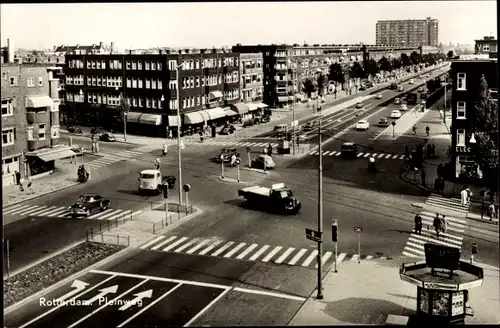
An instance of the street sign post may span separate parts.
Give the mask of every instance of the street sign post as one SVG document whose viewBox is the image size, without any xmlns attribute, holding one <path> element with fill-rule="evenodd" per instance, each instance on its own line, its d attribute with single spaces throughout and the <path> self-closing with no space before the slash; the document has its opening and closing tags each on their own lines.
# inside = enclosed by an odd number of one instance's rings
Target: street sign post
<svg viewBox="0 0 500 328">
<path fill-rule="evenodd" d="M 189 192 L 191 188 L 189 184 L 184 184 L 182 188 L 185 193 L 186 205 L 186 214 L 188 214 L 189 201 L 188 198 L 188 192 Z"/>
<path fill-rule="evenodd" d="M 395 127 L 396 123 L 394 120 L 391 124 L 392 126 L 393 138 L 395 138 Z"/>
<path fill-rule="evenodd" d="M 251 160 L 250 155 L 251 149 L 248 145 L 246 148 L 248 159 L 248 167 L 251 168 Z"/>
<path fill-rule="evenodd" d="M 317 231 L 315 231 L 311 229 L 306 228 L 305 230 L 306 232 L 306 238 L 313 241 L 320 243 L 322 242 L 321 237 L 321 233 Z"/>
<path fill-rule="evenodd" d="M 168 182 L 164 184 L 163 185 L 163 194 L 165 201 L 165 208 L 166 224 L 168 224 L 169 220 L 169 216 L 168 199 L 169 193 L 168 186 Z"/>
<path fill-rule="evenodd" d="M 221 163 L 221 178 L 224 179 L 224 155 L 222 154 L 220 155 Z"/>
<path fill-rule="evenodd" d="M 337 249 L 338 231 L 338 227 L 337 220 L 333 219 L 332 222 L 332 241 L 334 242 L 335 250 L 335 254 L 334 271 L 335 273 L 339 272 L 337 270 L 337 255 L 338 257 Z"/>
<path fill-rule="evenodd" d="M 362 227 L 354 227 L 354 232 L 358 233 L 357 234 L 358 244 L 358 265 L 360 262 L 360 256 L 361 258 L 360 249 L 360 236 L 362 231 Z"/>
</svg>

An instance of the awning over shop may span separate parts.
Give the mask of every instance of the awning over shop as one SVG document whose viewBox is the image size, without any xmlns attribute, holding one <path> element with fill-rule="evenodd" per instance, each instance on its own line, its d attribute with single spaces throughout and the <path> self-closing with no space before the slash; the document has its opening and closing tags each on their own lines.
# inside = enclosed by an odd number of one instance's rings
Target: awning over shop
<svg viewBox="0 0 500 328">
<path fill-rule="evenodd" d="M 139 120 L 140 116 L 144 113 L 138 112 L 128 112 L 127 115 L 127 122 L 134 123 L 139 123 Z"/>
<path fill-rule="evenodd" d="M 27 108 L 35 108 L 48 107 L 52 107 L 53 103 L 52 99 L 48 96 L 28 96 L 27 99 Z"/>
<path fill-rule="evenodd" d="M 259 108 L 256 103 L 247 103 L 248 108 L 249 106 L 249 111 L 254 111 L 259 109 Z"/>
<path fill-rule="evenodd" d="M 228 108 L 225 108 L 224 111 L 225 115 L 228 116 L 233 116 L 238 115 L 238 113 Z"/>
<path fill-rule="evenodd" d="M 203 123 L 204 121 L 203 116 L 198 112 L 193 112 L 189 113 L 186 113 L 184 116 L 184 123 L 187 124 L 196 124 Z"/>
<path fill-rule="evenodd" d="M 209 113 L 208 114 L 207 110 L 200 110 L 199 112 L 202 116 L 205 122 L 210 120 L 211 119 Z"/>
<path fill-rule="evenodd" d="M 65 147 L 50 148 L 42 149 L 32 152 L 25 153 L 27 157 L 37 157 L 46 162 L 52 161 L 58 159 L 66 158 L 71 157 L 76 155 L 76 153 L 69 147 L 65 146 Z"/>
<path fill-rule="evenodd" d="M 177 127 L 178 125 L 178 123 L 177 116 L 168 116 L 168 126 L 171 127 Z"/>
<path fill-rule="evenodd" d="M 268 105 L 261 102 L 257 103 L 257 106 L 260 108 L 267 108 L 268 106 Z"/>
<path fill-rule="evenodd" d="M 223 96 L 222 92 L 218 91 L 213 91 L 209 93 L 209 98 L 222 98 Z"/>
<path fill-rule="evenodd" d="M 205 112 L 207 112 L 209 116 L 209 119 L 212 120 L 218 119 L 226 116 L 226 115 L 223 109 L 219 107 L 215 107 L 215 108 L 205 110 Z"/>
<path fill-rule="evenodd" d="M 278 102 L 288 102 L 289 99 L 288 96 L 281 96 L 283 97 L 278 97 Z"/>
<path fill-rule="evenodd" d="M 156 126 L 161 125 L 162 121 L 162 116 L 158 114 L 143 113 L 139 118 L 139 123 L 143 124 L 156 125 Z"/>
<path fill-rule="evenodd" d="M 242 103 L 236 103 L 232 105 L 234 110 L 239 114 L 243 114 L 247 113 L 250 109 L 246 104 Z"/>
</svg>

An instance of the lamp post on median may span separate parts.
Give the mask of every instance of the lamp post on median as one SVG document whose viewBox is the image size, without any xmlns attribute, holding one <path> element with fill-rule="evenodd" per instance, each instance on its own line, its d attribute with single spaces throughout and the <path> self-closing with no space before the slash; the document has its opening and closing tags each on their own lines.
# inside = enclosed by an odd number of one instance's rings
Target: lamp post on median
<svg viewBox="0 0 500 328">
<path fill-rule="evenodd" d="M 125 143 L 127 141 L 126 137 L 127 115 L 128 117 L 128 104 L 121 93 L 120 92 L 119 99 L 119 100 L 122 112 L 124 125 L 124 139 Z M 118 93 L 119 88 L 115 86 L 115 89 Z"/>
<path fill-rule="evenodd" d="M 178 175 L 179 185 L 178 183 L 179 189 L 179 205 L 183 205 L 182 190 L 182 175 L 181 154 L 181 149 L 184 148 L 184 144 L 182 143 L 181 136 L 181 123 L 180 116 L 179 97 L 179 93 L 177 90 L 177 131 L 178 165 Z M 176 72 L 176 76 L 177 82 L 179 79 L 179 69 L 184 65 L 180 64 L 175 66 Z M 176 89 L 179 90 L 179 88 Z"/>
<path fill-rule="evenodd" d="M 318 265 L 318 269 L 317 276 L 318 274 L 317 290 L 317 299 L 323 299 L 322 286 L 322 244 L 323 222 L 323 217 L 322 194 L 322 144 L 321 135 L 322 113 L 319 109 L 319 101 L 318 103 L 319 116 L 318 137 L 319 165 L 318 166 L 318 232 L 321 238 L 318 244 L 318 254 L 317 259 Z M 318 68 L 317 74 L 321 74 L 321 72 Z M 319 88 L 318 90 L 318 101 L 319 99 Z M 320 75 L 319 78 L 323 78 Z"/>
</svg>

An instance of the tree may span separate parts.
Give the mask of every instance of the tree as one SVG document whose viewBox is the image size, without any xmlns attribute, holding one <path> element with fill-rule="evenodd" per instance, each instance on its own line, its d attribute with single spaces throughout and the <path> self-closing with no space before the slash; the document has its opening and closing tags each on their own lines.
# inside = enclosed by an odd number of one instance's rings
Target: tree
<svg viewBox="0 0 500 328">
<path fill-rule="evenodd" d="M 341 65 L 339 63 L 335 63 L 331 65 L 330 65 L 328 78 L 330 81 L 334 81 L 337 86 L 337 83 L 342 84 L 345 82 L 345 75 Z"/>
<path fill-rule="evenodd" d="M 411 65 L 410 59 L 409 58 L 407 54 L 406 53 L 402 53 L 401 56 L 401 62 L 403 67 L 407 67 Z"/>
<path fill-rule="evenodd" d="M 410 60 L 413 65 L 416 65 L 421 62 L 421 58 L 420 54 L 415 51 L 413 51 L 410 55 Z"/>
<path fill-rule="evenodd" d="M 492 189 L 498 188 L 498 184 L 499 155 L 498 151 L 499 147 L 498 130 L 498 103 L 494 101 L 489 90 L 488 84 L 483 74 L 480 80 L 480 93 L 478 98 L 474 104 L 475 113 L 474 117 L 475 121 L 474 123 L 476 144 L 471 147 L 471 156 L 478 165 L 483 173 L 483 181 Z"/>
<path fill-rule="evenodd" d="M 448 58 L 450 59 L 454 57 L 454 53 L 453 50 L 449 50 L 451 51 L 448 51 L 447 55 L 447 59 Z"/>
<path fill-rule="evenodd" d="M 381 58 L 378 63 L 381 70 L 384 71 L 389 72 L 393 69 L 392 68 L 391 64 L 388 59 L 385 56 Z"/>
<path fill-rule="evenodd" d="M 380 68 L 377 62 L 372 58 L 370 59 L 369 59 L 365 65 L 365 71 L 366 73 L 371 75 L 374 76 L 378 73 L 380 72 Z"/>
<path fill-rule="evenodd" d="M 392 59 L 391 63 L 391 67 L 394 69 L 398 69 L 402 67 L 402 64 L 401 59 L 395 58 L 393 59 Z"/>
<path fill-rule="evenodd" d="M 308 78 L 303 82 L 302 87 L 302 92 L 306 93 L 309 99 L 310 97 L 311 99 L 311 94 L 316 91 L 316 85 L 312 79 L 310 78 Z"/>
<path fill-rule="evenodd" d="M 358 78 L 364 78 L 366 74 L 364 69 L 360 62 L 355 61 L 353 64 L 350 68 L 348 72 L 351 79 Z"/>
<path fill-rule="evenodd" d="M 325 75 L 321 73 L 322 74 L 318 74 L 316 81 L 316 87 L 318 91 L 318 96 L 322 96 L 324 94 L 324 90 L 328 83 L 328 77 Z"/>
</svg>

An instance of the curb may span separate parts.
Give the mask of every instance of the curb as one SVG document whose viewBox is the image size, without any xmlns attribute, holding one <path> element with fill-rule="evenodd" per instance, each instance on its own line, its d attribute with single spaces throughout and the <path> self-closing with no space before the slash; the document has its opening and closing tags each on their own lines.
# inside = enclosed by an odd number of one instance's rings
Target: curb
<svg viewBox="0 0 500 328">
<path fill-rule="evenodd" d="M 250 183 L 245 181 L 239 180 L 239 181 L 235 179 L 231 178 L 218 176 L 217 179 L 222 182 L 225 183 L 231 183 L 245 184 L 247 185 L 252 183 Z"/>
<path fill-rule="evenodd" d="M 432 190 L 417 183 L 413 182 L 408 179 L 402 176 L 407 172 L 403 172 L 400 176 L 399 178 L 404 181 L 421 189 L 427 192 L 432 192 Z"/>
<path fill-rule="evenodd" d="M 472 220 L 479 222 L 485 223 L 486 224 L 497 225 L 499 224 L 499 220 L 497 219 L 493 219 L 491 222 L 485 215 L 486 219 L 483 219 L 471 217 L 467 214 L 466 218 Z"/>
<path fill-rule="evenodd" d="M 420 208 L 424 208 L 425 204 L 423 203 L 413 203 L 411 204 L 413 207 Z"/>
<path fill-rule="evenodd" d="M 258 172 L 264 174 L 269 174 L 269 173 L 266 169 L 266 171 L 260 169 L 250 168 L 245 168 L 243 169 L 249 171 Z"/>
<path fill-rule="evenodd" d="M 9 205 L 3 205 L 3 209 L 6 210 L 11 206 L 13 206 L 30 200 L 56 192 L 62 190 L 81 184 L 78 182 L 74 182 L 76 183 L 57 189 L 53 190 L 43 193 L 26 198 L 22 200 L 13 202 L 8 204 Z"/>
<path fill-rule="evenodd" d="M 199 215 L 203 214 L 205 212 L 199 208 L 195 207 L 192 207 L 196 209 L 196 212 L 189 214 L 173 223 L 170 224 L 166 226 L 161 230 L 156 233 L 153 234 L 152 238 L 148 239 L 143 242 L 139 244 L 143 245 L 151 240 L 155 239 L 158 235 L 162 235 L 172 229 L 194 218 Z"/>
<path fill-rule="evenodd" d="M 59 133 L 71 136 L 89 137 L 90 137 L 90 134 L 82 133 L 84 134 L 73 134 L 69 132 L 66 130 L 60 130 Z M 145 144 L 143 144 L 133 143 L 125 141 L 117 140 L 116 141 L 116 142 L 133 145 L 140 146 Z"/>
</svg>

